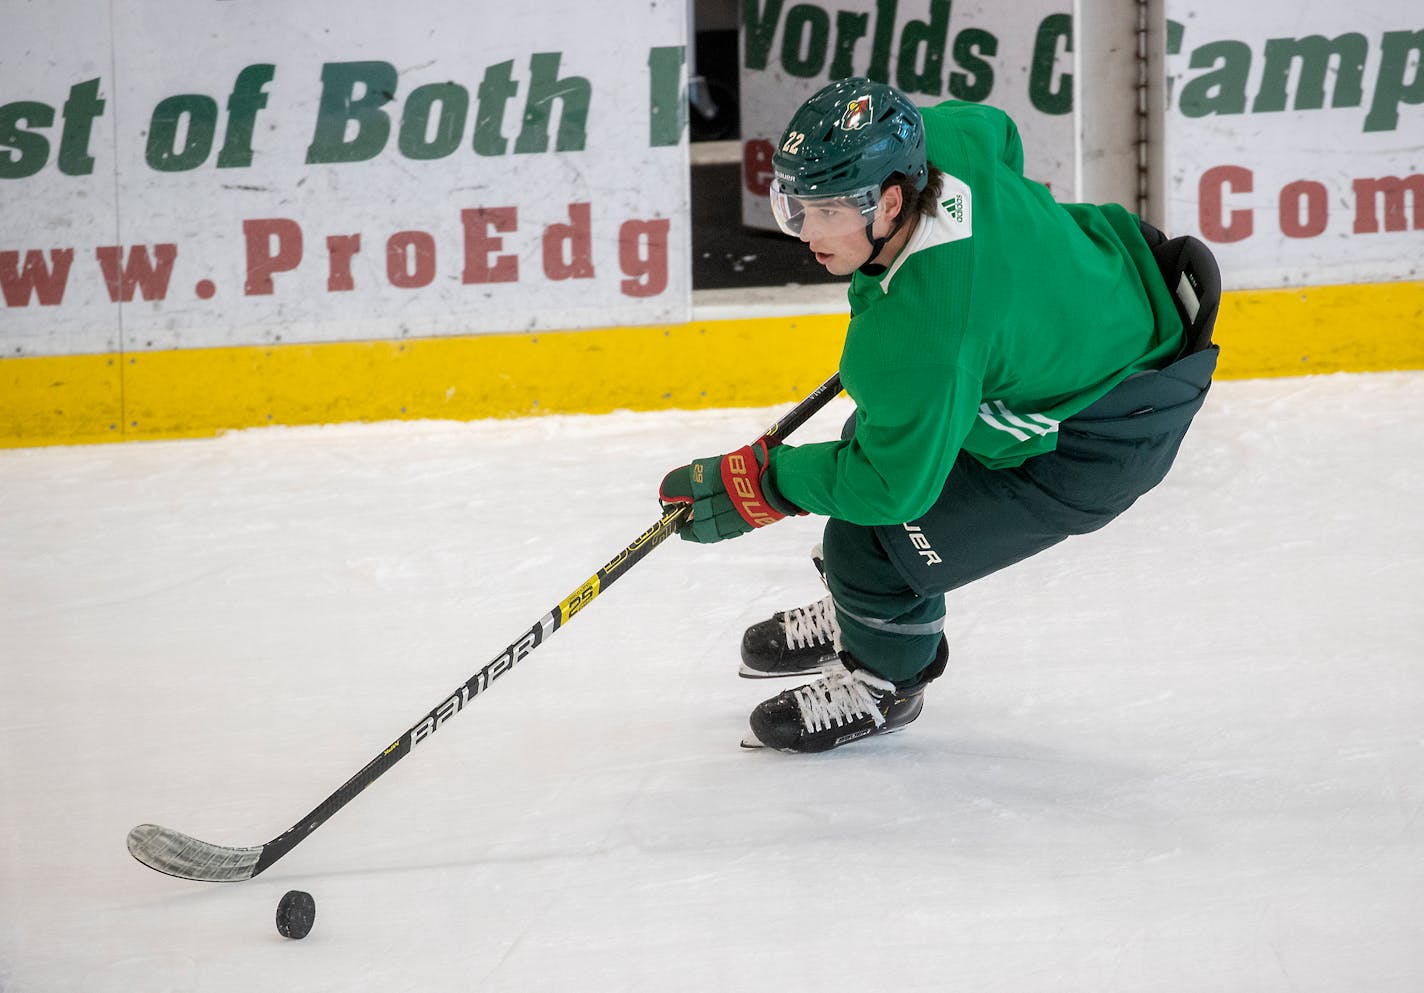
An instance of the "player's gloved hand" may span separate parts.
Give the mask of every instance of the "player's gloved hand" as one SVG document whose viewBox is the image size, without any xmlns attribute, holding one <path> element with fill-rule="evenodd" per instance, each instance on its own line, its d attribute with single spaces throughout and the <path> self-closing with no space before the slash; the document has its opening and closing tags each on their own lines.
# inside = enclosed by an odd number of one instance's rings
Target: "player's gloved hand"
<svg viewBox="0 0 1424 993">
<path fill-rule="evenodd" d="M 765 442 L 759 442 L 726 455 L 696 460 L 667 474 L 660 487 L 659 498 L 665 513 L 679 505 L 690 505 L 690 519 L 685 519 L 678 534 L 685 540 L 708 543 L 739 536 L 759 527 L 774 523 L 789 515 L 805 514 L 777 492 L 767 475 L 768 450 Z"/>
</svg>

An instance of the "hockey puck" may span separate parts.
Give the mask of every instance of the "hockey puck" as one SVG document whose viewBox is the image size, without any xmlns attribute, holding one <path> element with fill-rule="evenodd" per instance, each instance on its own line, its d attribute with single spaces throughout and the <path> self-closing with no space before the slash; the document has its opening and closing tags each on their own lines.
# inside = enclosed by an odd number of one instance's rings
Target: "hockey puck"
<svg viewBox="0 0 1424 993">
<path fill-rule="evenodd" d="M 295 939 L 305 938 L 311 930 L 314 923 L 316 909 L 314 899 L 309 893 L 294 890 L 286 893 L 279 902 L 276 913 L 276 928 L 283 937 Z"/>
</svg>

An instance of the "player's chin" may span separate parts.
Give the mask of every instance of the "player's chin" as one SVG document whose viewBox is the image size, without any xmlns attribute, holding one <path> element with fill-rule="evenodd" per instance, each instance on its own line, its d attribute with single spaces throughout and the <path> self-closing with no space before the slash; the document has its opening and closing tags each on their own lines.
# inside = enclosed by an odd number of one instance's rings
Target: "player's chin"
<svg viewBox="0 0 1424 993">
<path fill-rule="evenodd" d="M 830 273 L 834 275 L 844 275 L 848 270 L 843 270 L 843 263 L 840 257 L 833 253 L 813 252 L 816 262 L 824 267 Z"/>
</svg>

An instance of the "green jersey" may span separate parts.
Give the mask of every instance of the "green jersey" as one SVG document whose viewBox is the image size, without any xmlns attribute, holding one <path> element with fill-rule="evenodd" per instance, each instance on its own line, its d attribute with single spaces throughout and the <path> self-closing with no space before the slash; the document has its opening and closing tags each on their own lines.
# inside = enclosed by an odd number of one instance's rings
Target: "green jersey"
<svg viewBox="0 0 1424 993">
<path fill-rule="evenodd" d="M 897 524 L 917 519 L 935 503 L 961 450 L 990 468 L 1012 467 L 1056 447 L 1058 423 L 1080 412 L 1136 371 L 1162 368 L 1175 358 L 1182 344 L 1183 326 L 1133 214 L 1118 205 L 1058 204 L 1044 186 L 1024 178 L 1022 145 L 1012 119 L 992 107 L 951 101 L 923 111 L 929 160 L 945 174 L 942 201 L 934 217 L 924 216 L 892 266 L 878 278 L 856 273 L 849 289 L 851 318 L 839 366 L 843 384 L 856 406 L 854 436 L 847 440 L 772 449 L 770 466 L 777 491 L 806 511 L 863 525 Z"/>
</svg>

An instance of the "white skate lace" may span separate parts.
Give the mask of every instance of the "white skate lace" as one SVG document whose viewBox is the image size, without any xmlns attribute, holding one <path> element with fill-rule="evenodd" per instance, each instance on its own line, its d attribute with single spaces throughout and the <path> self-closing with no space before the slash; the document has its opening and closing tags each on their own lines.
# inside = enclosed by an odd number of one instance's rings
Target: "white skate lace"
<svg viewBox="0 0 1424 993">
<path fill-rule="evenodd" d="M 885 718 L 880 709 L 878 696 L 894 690 L 893 684 L 861 670 L 851 671 L 841 669 L 793 691 L 799 707 L 804 727 L 813 732 L 844 725 L 862 716 L 869 715 L 877 728 L 885 723 Z"/>
<path fill-rule="evenodd" d="M 834 644 L 840 634 L 835 616 L 832 598 L 828 596 L 808 606 L 793 609 L 784 613 L 782 622 L 787 645 L 791 648 L 809 647 L 822 644 Z"/>
</svg>

